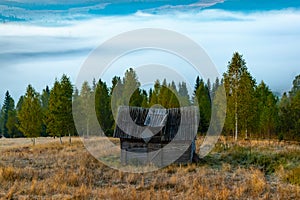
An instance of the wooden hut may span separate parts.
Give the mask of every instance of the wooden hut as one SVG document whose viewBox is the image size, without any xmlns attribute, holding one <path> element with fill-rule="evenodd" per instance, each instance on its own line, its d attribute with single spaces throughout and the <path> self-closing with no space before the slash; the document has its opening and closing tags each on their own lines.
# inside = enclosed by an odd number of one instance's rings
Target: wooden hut
<svg viewBox="0 0 300 200">
<path fill-rule="evenodd" d="M 144 108 L 136 107 L 122 106 L 118 108 L 117 125 L 114 132 L 114 138 L 120 138 L 121 154 L 121 164 L 154 164 L 158 166 L 165 166 L 172 163 L 178 163 L 183 164 L 191 162 L 195 153 L 195 141 L 198 125 L 198 108 L 193 106 L 187 107 L 166 109 L 160 108 Z"/>
</svg>

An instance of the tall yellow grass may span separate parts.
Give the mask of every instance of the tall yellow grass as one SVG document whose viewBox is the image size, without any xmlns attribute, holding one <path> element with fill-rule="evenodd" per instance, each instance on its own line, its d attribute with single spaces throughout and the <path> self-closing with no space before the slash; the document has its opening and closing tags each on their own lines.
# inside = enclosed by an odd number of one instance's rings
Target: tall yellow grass
<svg viewBox="0 0 300 200">
<path fill-rule="evenodd" d="M 300 199 L 300 186 L 287 182 L 282 175 L 287 168 L 283 168 L 275 173 L 266 175 L 258 166 L 247 167 L 234 165 L 228 161 L 220 160 L 220 157 L 225 156 L 227 151 L 216 150 L 199 164 L 191 164 L 184 166 L 173 165 L 152 173 L 136 174 L 121 172 L 107 167 L 91 156 L 79 139 L 74 139 L 70 146 L 67 141 L 61 146 L 58 140 L 49 139 L 38 139 L 35 148 L 29 143 L 25 143 L 27 139 L 23 139 L 0 141 L 0 199 L 126 199 L 147 199 L 225 199 Z M 251 147 L 273 152 L 274 146 L 259 145 L 259 140 Z M 290 148 L 282 146 L 282 152 Z M 243 146 L 248 144 L 239 144 Z"/>
</svg>

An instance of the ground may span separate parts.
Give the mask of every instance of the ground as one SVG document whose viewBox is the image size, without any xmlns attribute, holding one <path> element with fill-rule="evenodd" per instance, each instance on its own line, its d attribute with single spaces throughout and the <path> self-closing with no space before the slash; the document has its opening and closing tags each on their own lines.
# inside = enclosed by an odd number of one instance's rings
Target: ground
<svg viewBox="0 0 300 200">
<path fill-rule="evenodd" d="M 194 199 L 300 199 L 300 145 L 273 141 L 241 141 L 236 144 L 229 142 L 220 141 L 210 155 L 201 160 L 199 164 L 177 165 L 168 166 L 156 172 L 140 174 L 119 172 L 106 166 L 91 156 L 84 146 L 79 138 L 73 138 L 72 144 L 68 144 L 68 138 L 63 139 L 64 143 L 60 144 L 59 139 L 47 138 L 38 138 L 36 146 L 32 146 L 30 139 L 1 139 L 0 140 L 0 199 L 7 199 Z M 197 140 L 199 144 L 202 140 Z"/>
</svg>

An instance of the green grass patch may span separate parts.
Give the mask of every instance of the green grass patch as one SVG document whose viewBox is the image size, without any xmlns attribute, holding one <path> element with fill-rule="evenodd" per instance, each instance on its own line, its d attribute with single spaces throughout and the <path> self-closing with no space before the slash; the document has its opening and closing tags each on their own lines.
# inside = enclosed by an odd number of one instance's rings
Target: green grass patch
<svg viewBox="0 0 300 200">
<path fill-rule="evenodd" d="M 264 172 L 266 175 L 273 174 L 282 167 L 289 173 L 286 176 L 286 180 L 290 183 L 295 184 L 299 184 L 300 180 L 300 151 L 296 150 L 286 149 L 278 151 L 272 150 L 265 148 L 253 148 L 235 145 L 227 149 L 222 149 L 221 147 L 217 147 L 212 154 L 205 159 L 205 163 L 212 166 L 218 166 L 223 163 L 227 163 L 235 167 L 239 167 L 250 168 L 252 167 L 257 168 Z"/>
<path fill-rule="evenodd" d="M 293 184 L 298 185 L 300 186 L 300 166 L 298 166 L 298 167 L 287 171 L 286 173 L 285 180 L 289 183 Z"/>
</svg>

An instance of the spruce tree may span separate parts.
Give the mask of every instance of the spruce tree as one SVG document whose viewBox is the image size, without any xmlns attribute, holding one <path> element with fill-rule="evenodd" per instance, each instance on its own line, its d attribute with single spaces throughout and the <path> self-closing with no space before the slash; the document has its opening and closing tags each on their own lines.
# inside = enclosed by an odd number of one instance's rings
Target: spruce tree
<svg viewBox="0 0 300 200">
<path fill-rule="evenodd" d="M 85 81 L 82 85 L 80 92 L 80 103 L 82 111 L 82 116 L 81 120 L 84 125 L 85 129 L 83 134 L 84 134 L 85 137 L 90 137 L 91 130 L 92 128 L 92 123 L 91 125 L 92 118 L 91 113 L 92 115 L 92 109 L 94 109 L 93 105 L 95 105 L 92 98 L 92 90 L 87 81 Z"/>
<path fill-rule="evenodd" d="M 41 105 L 38 94 L 30 84 L 27 88 L 26 92 L 21 109 L 18 114 L 19 123 L 19 130 L 23 132 L 26 137 L 28 137 L 32 138 L 33 145 L 35 145 L 35 138 L 40 136 L 40 135 L 42 128 L 42 110 Z"/>
<path fill-rule="evenodd" d="M 190 104 L 190 98 L 188 92 L 187 87 L 185 82 L 181 82 L 180 84 L 179 82 L 179 90 L 178 88 L 179 99 L 182 105 L 180 106 L 189 106 Z"/>
<path fill-rule="evenodd" d="M 289 91 L 290 97 L 292 97 L 296 95 L 299 90 L 300 92 L 300 75 L 298 75 L 294 78 L 293 82 L 293 86 L 290 92 Z"/>
<path fill-rule="evenodd" d="M 66 75 L 62 75 L 60 82 L 56 80 L 53 87 L 50 92 L 49 102 L 46 122 L 47 126 L 47 131 L 51 136 L 60 138 L 60 143 L 62 143 L 62 137 L 68 134 L 69 138 L 69 142 L 71 143 L 71 135 L 74 135 L 75 131 L 75 126 L 73 120 L 72 109 L 72 105 L 73 87 L 69 79 Z"/>
<path fill-rule="evenodd" d="M 292 135 L 293 120 L 291 117 L 292 114 L 291 109 L 291 103 L 289 98 L 286 92 L 282 95 L 279 105 L 279 122 L 280 135 L 281 139 L 287 138 L 291 138 L 293 134 Z"/>
<path fill-rule="evenodd" d="M 15 109 L 8 111 L 8 119 L 6 124 L 7 132 L 8 130 L 8 135 L 12 138 L 20 136 L 19 131 L 17 127 L 18 122 L 17 113 Z"/>
<path fill-rule="evenodd" d="M 139 90 L 140 84 L 138 78 L 135 71 L 131 68 L 127 69 L 129 70 L 126 70 L 123 80 L 124 87 L 122 95 L 122 105 L 140 106 L 141 105 L 140 92 L 140 88 Z"/>
<path fill-rule="evenodd" d="M 159 98 L 160 90 L 161 86 L 159 80 L 156 80 L 154 86 L 154 88 L 152 92 L 149 105 L 150 107 L 154 105 L 159 103 L 159 99 L 157 98 Z"/>
<path fill-rule="evenodd" d="M 169 100 L 169 103 L 167 108 L 178 108 L 180 107 L 179 100 L 179 96 L 176 85 L 174 81 L 172 81 L 168 86 L 169 90 L 169 94 L 168 92 L 169 98 L 168 96 Z"/>
<path fill-rule="evenodd" d="M 46 86 L 45 90 L 44 88 L 40 97 L 41 103 L 43 114 L 43 124 L 42 133 L 41 135 L 45 137 L 46 135 L 47 137 L 46 125 L 46 121 L 47 113 L 49 105 L 50 91 L 48 86 Z"/>
<path fill-rule="evenodd" d="M 167 108 L 169 108 L 170 100 L 170 96 L 171 92 L 169 88 L 168 87 L 166 79 L 164 79 L 158 93 L 158 104 L 159 104 L 164 107 Z"/>
<path fill-rule="evenodd" d="M 217 90 L 221 84 L 220 85 L 220 81 L 218 77 L 217 77 L 214 83 L 213 84 L 211 91 L 211 100 L 213 100 Z"/>
<path fill-rule="evenodd" d="M 18 113 L 21 109 L 24 101 L 24 96 L 23 95 L 21 96 L 20 97 L 16 106 L 16 109 Z"/>
<path fill-rule="evenodd" d="M 73 87 L 71 83 L 70 78 L 68 77 L 64 74 L 61 78 L 60 82 L 61 88 L 60 86 L 61 92 L 60 91 L 61 97 L 61 99 L 60 99 L 62 102 L 61 106 L 60 119 L 62 122 L 62 129 L 66 132 L 62 135 L 68 135 L 69 137 L 69 143 L 71 143 L 71 136 L 75 134 L 75 127 L 73 119 L 72 110 L 72 101 L 73 91 Z"/>
<path fill-rule="evenodd" d="M 63 134 L 62 124 L 61 126 L 62 121 L 61 121 L 59 116 L 61 111 L 62 103 L 64 103 L 60 100 L 61 92 L 61 88 L 60 84 L 58 80 L 55 80 L 54 86 L 52 88 L 50 92 L 49 102 L 48 109 L 46 116 L 47 133 L 51 136 L 55 138 L 56 137 L 60 137 L 60 140 L 62 143 L 61 138 L 64 133 Z"/>
<path fill-rule="evenodd" d="M 199 129 L 198 127 L 199 132 L 204 133 L 206 133 L 208 129 L 210 123 L 211 115 L 211 101 L 208 88 L 206 84 L 204 83 L 203 79 L 200 79 L 199 85 L 197 89 L 196 90 L 194 98 L 195 99 L 194 102 L 197 102 L 199 107 L 200 116 Z M 197 79 L 196 81 L 196 86 L 197 84 Z"/>
<path fill-rule="evenodd" d="M 112 87 L 110 89 L 111 105 L 113 116 L 117 116 L 118 108 L 121 104 L 122 106 L 122 95 L 124 87 L 124 85 L 120 77 L 115 76 L 112 80 Z"/>
<path fill-rule="evenodd" d="M 110 100 L 109 90 L 105 82 L 104 82 L 100 79 L 98 83 L 96 84 L 95 97 L 95 106 L 97 118 L 102 130 L 106 136 L 112 136 L 114 123 L 111 107 Z"/>
<path fill-rule="evenodd" d="M 300 139 L 300 75 L 297 75 L 293 81 L 293 85 L 291 91 L 289 92 L 290 96 L 290 110 L 289 110 L 291 121 L 291 125 L 290 131 L 292 134 L 292 138 L 295 139 Z"/>
<path fill-rule="evenodd" d="M 295 91 L 293 90 L 292 89 L 293 95 L 291 97 L 290 112 L 291 116 L 290 116 L 292 120 L 292 133 L 293 139 L 300 139 L 300 90 Z"/>
<path fill-rule="evenodd" d="M 3 136 L 6 137 L 11 137 L 8 130 L 7 123 L 9 119 L 9 114 L 11 111 L 11 116 L 13 112 L 14 114 L 15 106 L 14 101 L 10 94 L 9 95 L 9 91 L 7 91 L 5 95 L 4 103 L 1 110 L 1 131 Z"/>
<path fill-rule="evenodd" d="M 272 94 L 274 93 L 269 93 L 269 94 L 267 97 L 265 104 L 261 113 L 260 122 L 260 126 L 263 132 L 267 134 L 269 139 L 271 139 L 271 135 L 276 129 L 278 123 L 278 119 L 277 98 Z"/>
<path fill-rule="evenodd" d="M 145 108 L 148 108 L 149 106 L 149 102 L 148 104 L 149 100 L 148 95 L 146 90 L 141 90 L 142 102 L 141 106 Z"/>
<path fill-rule="evenodd" d="M 239 104 L 238 111 L 239 122 L 238 124 L 240 128 L 240 129 L 244 134 L 245 138 L 248 138 L 249 134 L 248 132 L 250 131 L 252 132 L 255 127 L 254 125 L 256 109 L 255 98 L 255 85 L 256 85 L 255 81 L 252 77 L 248 71 L 245 71 L 241 76 L 239 83 L 238 92 L 238 106 Z"/>
<path fill-rule="evenodd" d="M 255 129 L 255 133 L 257 138 L 262 138 L 264 137 L 264 133 L 261 126 L 261 120 L 262 112 L 266 104 L 267 98 L 268 94 L 269 96 L 270 91 L 268 87 L 264 82 L 265 81 L 261 81 L 261 82 L 255 89 L 255 104 L 256 108 L 255 117 L 255 121 L 254 123 L 256 128 Z"/>
</svg>

